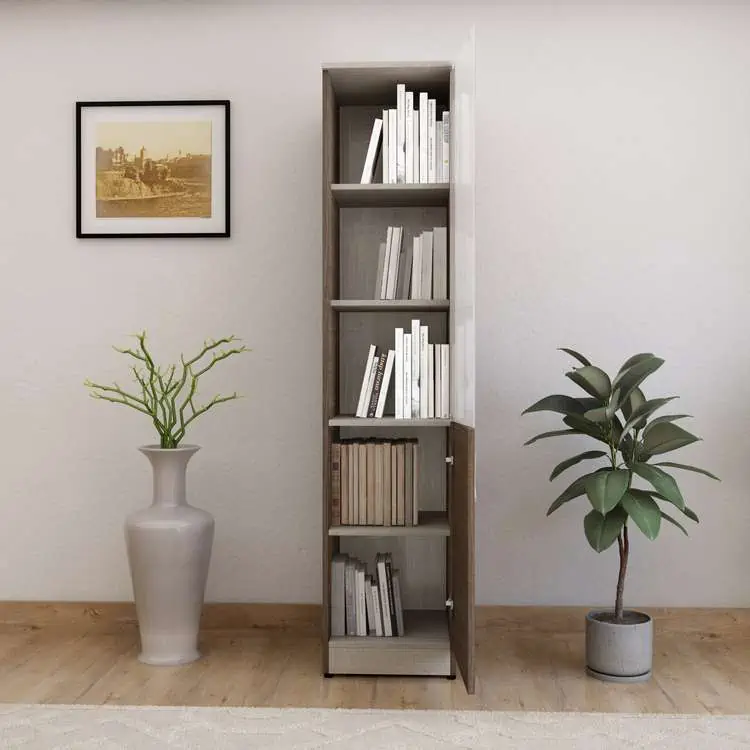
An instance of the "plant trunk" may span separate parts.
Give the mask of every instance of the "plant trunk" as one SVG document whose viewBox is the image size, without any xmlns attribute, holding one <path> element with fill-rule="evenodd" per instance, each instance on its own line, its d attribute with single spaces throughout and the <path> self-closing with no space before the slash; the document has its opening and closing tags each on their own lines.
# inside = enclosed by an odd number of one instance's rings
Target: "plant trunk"
<svg viewBox="0 0 750 750">
<path fill-rule="evenodd" d="M 625 524 L 618 539 L 619 556 L 620 560 L 619 572 L 617 586 L 615 608 L 615 618 L 617 622 L 623 622 L 623 597 L 625 578 L 627 570 L 629 551 L 629 544 L 627 524 Z"/>
</svg>

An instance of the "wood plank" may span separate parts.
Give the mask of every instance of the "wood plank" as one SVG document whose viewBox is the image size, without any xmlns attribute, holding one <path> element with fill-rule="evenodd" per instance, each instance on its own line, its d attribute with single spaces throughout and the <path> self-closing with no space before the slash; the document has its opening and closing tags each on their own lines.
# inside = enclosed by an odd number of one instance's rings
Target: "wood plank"
<svg viewBox="0 0 750 750">
<path fill-rule="evenodd" d="M 335 184 L 330 186 L 335 201 L 341 207 L 424 207 L 435 206 L 448 207 L 450 188 L 448 183 L 412 184 L 392 184 Z"/>
<path fill-rule="evenodd" d="M 353 416 L 344 416 L 340 415 L 329 419 L 329 427 L 394 428 L 409 428 L 418 427 L 422 428 L 437 427 L 447 428 L 451 423 L 450 419 L 398 419 L 394 417 L 372 418 L 361 418 Z"/>
<path fill-rule="evenodd" d="M 427 312 L 442 311 L 448 311 L 450 307 L 450 300 L 435 300 L 405 299 L 397 300 L 369 299 L 336 299 L 331 301 L 331 308 L 342 312 L 382 312 L 397 311 L 414 312 L 423 311 Z"/>
<path fill-rule="evenodd" d="M 451 534 L 446 512 L 439 512 L 421 511 L 419 518 L 419 524 L 415 526 L 333 526 L 328 530 L 329 536 L 342 536 L 385 537 L 389 536 L 408 537 L 425 537 L 429 536 L 446 537 Z"/>
</svg>

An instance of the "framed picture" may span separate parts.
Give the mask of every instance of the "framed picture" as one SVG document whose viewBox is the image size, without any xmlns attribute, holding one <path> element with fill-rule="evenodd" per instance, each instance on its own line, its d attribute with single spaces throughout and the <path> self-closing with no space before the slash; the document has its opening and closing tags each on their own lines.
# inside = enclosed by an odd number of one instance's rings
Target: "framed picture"
<svg viewBox="0 0 750 750">
<path fill-rule="evenodd" d="M 76 237 L 81 238 L 184 237 L 230 237 L 230 105 L 229 101 L 120 101 L 76 102 L 76 176 L 77 206 Z"/>
</svg>

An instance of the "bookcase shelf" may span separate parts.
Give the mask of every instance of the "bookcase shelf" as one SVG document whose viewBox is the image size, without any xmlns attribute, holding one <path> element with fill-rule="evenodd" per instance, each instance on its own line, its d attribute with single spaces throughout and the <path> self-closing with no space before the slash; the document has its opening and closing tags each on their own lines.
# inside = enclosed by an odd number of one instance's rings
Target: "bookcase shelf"
<svg viewBox="0 0 750 750">
<path fill-rule="evenodd" d="M 447 514 L 443 512 L 436 512 L 422 511 L 419 515 L 419 524 L 415 526 L 362 526 L 356 525 L 348 526 L 331 526 L 328 531 L 329 536 L 351 537 L 450 537 L 450 529 Z"/>
<path fill-rule="evenodd" d="M 337 416 L 328 420 L 329 427 L 391 428 L 438 427 L 444 428 L 450 426 L 452 420 L 439 418 L 426 419 L 386 417 L 378 418 L 367 418 L 351 416 Z"/>
<path fill-rule="evenodd" d="M 341 207 L 427 207 L 434 206 L 449 207 L 449 183 L 411 184 L 380 184 L 332 184 L 330 188 L 335 201 Z"/>
<path fill-rule="evenodd" d="M 342 312 L 396 312 L 403 311 L 412 313 L 421 311 L 430 312 L 450 311 L 450 300 L 395 299 L 335 299 L 330 301 L 332 309 Z"/>
</svg>

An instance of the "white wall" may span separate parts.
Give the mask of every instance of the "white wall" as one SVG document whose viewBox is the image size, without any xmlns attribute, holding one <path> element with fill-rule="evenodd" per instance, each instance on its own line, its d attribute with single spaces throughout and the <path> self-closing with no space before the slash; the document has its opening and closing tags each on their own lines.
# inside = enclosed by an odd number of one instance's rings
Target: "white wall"
<svg viewBox="0 0 750 750">
<path fill-rule="evenodd" d="M 328 60 L 449 58 L 473 21 L 477 28 L 477 419 L 479 462 L 478 547 L 479 603 L 595 603 L 609 600 L 616 566 L 612 554 L 597 559 L 582 537 L 580 505 L 543 517 L 554 493 L 545 476 L 568 449 L 558 443 L 521 448 L 524 439 L 553 423 L 544 416 L 519 418 L 520 411 L 539 396 L 564 387 L 565 361 L 555 346 L 576 346 L 611 368 L 636 350 L 651 349 L 668 359 L 653 386 L 679 395 L 705 441 L 684 454 L 724 477 L 721 486 L 687 476 L 683 487 L 703 521 L 689 541 L 667 532 L 655 545 L 636 540 L 629 590 L 633 604 L 746 605 L 750 506 L 744 497 L 743 392 L 747 361 L 742 336 L 750 225 L 747 216 L 750 176 L 750 11 L 740 6 L 512 5 L 432 9 L 429 34 L 420 20 L 426 8 L 401 9 L 397 25 L 390 5 L 306 9 L 241 3 L 48 3 L 0 4 L 0 142 L 4 150 L 0 183 L 0 326 L 6 359 L 0 373 L 3 478 L 0 535 L 0 599 L 128 599 L 131 594 L 122 540 L 122 518 L 149 500 L 151 475 L 136 446 L 153 438 L 142 416 L 87 399 L 83 378 L 121 378 L 123 361 L 108 348 L 144 326 L 167 358 L 207 337 L 234 331 L 254 350 L 226 367 L 206 387 L 241 390 L 247 397 L 198 421 L 189 439 L 205 446 L 191 464 L 190 496 L 217 517 L 217 534 L 207 596 L 210 601 L 319 601 L 320 229 L 320 63 Z M 233 236 L 231 240 L 75 241 L 73 109 L 76 99 L 229 97 L 233 116 Z"/>
</svg>

